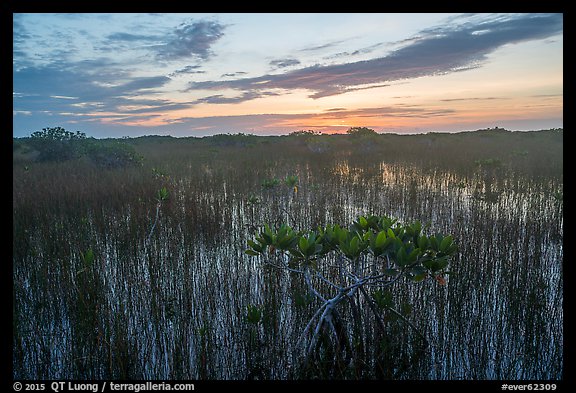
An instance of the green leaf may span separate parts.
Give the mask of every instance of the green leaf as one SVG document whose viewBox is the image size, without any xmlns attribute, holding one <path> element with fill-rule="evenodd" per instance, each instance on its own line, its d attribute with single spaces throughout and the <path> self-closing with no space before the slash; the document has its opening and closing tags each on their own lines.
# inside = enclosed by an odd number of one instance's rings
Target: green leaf
<svg viewBox="0 0 576 393">
<path fill-rule="evenodd" d="M 337 225 L 336 225 L 334 230 L 337 237 L 339 243 L 343 243 L 346 239 L 348 235 L 348 230 L 341 228 Z"/>
<path fill-rule="evenodd" d="M 84 264 L 88 266 L 92 264 L 94 260 L 94 254 L 92 248 L 89 248 L 85 253 L 83 256 L 83 258 Z"/>
<path fill-rule="evenodd" d="M 446 249 L 445 253 L 449 255 L 451 255 L 455 253 L 458 248 L 456 244 L 453 243 Z"/>
<path fill-rule="evenodd" d="M 422 265 L 430 270 L 434 273 L 440 271 L 445 268 L 448 264 L 448 260 L 445 258 L 437 258 L 422 262 Z"/>
<path fill-rule="evenodd" d="M 265 231 L 261 233 L 263 241 L 265 242 L 262 244 L 271 245 L 274 243 L 274 236 L 268 224 L 265 224 L 264 230 Z"/>
<path fill-rule="evenodd" d="M 362 236 L 362 240 L 365 242 L 369 242 L 372 239 L 373 235 L 374 234 L 370 231 L 366 231 Z"/>
<path fill-rule="evenodd" d="M 420 282 L 424 280 L 426 278 L 427 274 L 426 273 L 422 273 L 413 276 L 412 279 L 413 282 Z"/>
<path fill-rule="evenodd" d="M 383 248 L 386 249 L 393 243 L 394 243 L 394 239 L 389 237 L 387 237 L 385 242 Z"/>
<path fill-rule="evenodd" d="M 356 254 L 358 252 L 359 248 L 359 244 L 360 240 L 358 237 L 354 236 L 350 242 L 350 252 L 351 250 L 352 254 Z"/>
<path fill-rule="evenodd" d="M 408 262 L 411 263 L 415 262 L 420 254 L 421 253 L 419 248 L 415 248 L 415 249 L 411 251 L 411 252 L 408 256 Z"/>
<path fill-rule="evenodd" d="M 422 266 L 423 266 L 428 269 L 434 271 L 433 267 L 436 266 L 436 262 L 434 259 L 430 259 L 422 262 Z"/>
<path fill-rule="evenodd" d="M 421 250 L 425 250 L 428 246 L 428 238 L 424 235 L 422 235 L 418 240 L 418 246 Z"/>
<path fill-rule="evenodd" d="M 453 240 L 451 236 L 447 236 L 443 238 L 440 244 L 439 249 L 442 252 L 446 252 L 448 248 L 452 243 Z"/>
<path fill-rule="evenodd" d="M 398 238 L 394 238 L 388 237 L 387 241 L 390 240 L 390 244 L 392 247 L 392 252 L 398 252 L 399 249 L 403 247 L 404 247 L 404 243 Z"/>
<path fill-rule="evenodd" d="M 168 197 L 168 190 L 165 188 L 167 187 L 163 187 L 158 191 L 157 195 L 157 199 L 160 201 L 163 201 L 167 199 Z"/>
<path fill-rule="evenodd" d="M 293 260 L 298 261 L 302 260 L 304 257 L 304 255 L 300 250 L 296 249 L 289 249 L 288 251 L 293 258 Z"/>
<path fill-rule="evenodd" d="M 409 227 L 406 227 L 404 231 L 405 231 L 405 233 L 411 237 L 415 236 L 414 235 L 414 229 L 412 227 L 408 226 Z"/>
<path fill-rule="evenodd" d="M 307 239 L 303 236 L 299 238 L 298 246 L 300 250 L 303 254 L 306 254 L 306 251 L 308 247 L 308 239 Z"/>
<path fill-rule="evenodd" d="M 389 268 L 383 270 L 383 274 L 387 275 L 388 276 L 396 276 L 400 273 L 399 272 L 397 269 Z"/>
<path fill-rule="evenodd" d="M 419 235 L 421 231 L 422 227 L 422 224 L 418 221 L 417 221 L 413 224 L 412 228 L 413 227 L 415 234 L 415 235 Z"/>
<path fill-rule="evenodd" d="M 429 243 L 432 250 L 437 251 L 438 251 L 438 240 L 436 236 L 431 236 L 429 239 Z"/>
<path fill-rule="evenodd" d="M 412 281 L 417 282 L 419 282 L 423 280 L 427 277 L 427 269 L 422 266 L 416 266 L 409 270 L 412 275 Z"/>
<path fill-rule="evenodd" d="M 408 263 L 406 249 L 405 251 L 405 247 L 400 247 L 396 255 L 396 261 L 398 265 L 402 267 L 406 265 Z"/>
<path fill-rule="evenodd" d="M 447 267 L 448 263 L 448 260 L 445 258 L 441 258 L 436 260 L 436 267 L 435 271 L 439 271 Z"/>
<path fill-rule="evenodd" d="M 360 224 L 363 229 L 367 228 L 368 224 L 368 222 L 366 218 L 362 216 L 360 216 L 359 221 Z"/>
<path fill-rule="evenodd" d="M 247 254 L 251 256 L 256 256 L 260 255 L 259 253 L 253 250 L 249 249 L 245 250 L 244 252 Z"/>
<path fill-rule="evenodd" d="M 297 240 L 297 237 L 291 234 L 287 235 L 281 239 L 277 239 L 277 246 L 279 249 L 286 250 L 292 247 L 296 244 Z"/>
<path fill-rule="evenodd" d="M 380 231 L 376 237 L 375 243 L 375 247 L 378 248 L 383 248 L 385 244 L 387 237 L 386 239 L 386 234 L 384 230 Z"/>
</svg>

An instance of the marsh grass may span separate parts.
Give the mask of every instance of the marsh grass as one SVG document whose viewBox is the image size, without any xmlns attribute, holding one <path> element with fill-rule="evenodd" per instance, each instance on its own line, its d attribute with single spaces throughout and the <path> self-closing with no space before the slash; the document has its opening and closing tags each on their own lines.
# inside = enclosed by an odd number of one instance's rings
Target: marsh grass
<svg viewBox="0 0 576 393">
<path fill-rule="evenodd" d="M 97 168 L 88 162 L 35 163 L 15 154 L 13 172 L 13 376 L 17 379 L 334 379 L 561 379 L 563 366 L 563 269 L 562 132 L 558 130 L 524 133 L 490 130 L 472 133 L 407 136 L 382 135 L 359 140 L 345 136 L 272 137 L 232 136 L 181 139 L 148 137 L 128 140 L 144 158 L 143 166 L 112 169 Z M 355 358 L 350 365 L 322 364 L 331 355 L 320 351 L 312 367 L 302 366 L 304 349 L 296 344 L 306 324 L 318 306 L 297 277 L 263 266 L 242 252 L 257 225 L 288 223 L 299 230 L 329 223 L 350 224 L 359 214 L 382 214 L 430 224 L 431 229 L 453 234 L 460 247 L 447 285 L 442 286 L 431 279 L 417 285 L 399 281 L 386 296 L 402 314 L 402 318 L 384 310 L 384 331 L 366 308 L 343 309 L 342 316 L 356 311 L 361 317 L 343 321 L 354 334 Z M 268 188 L 262 187 L 263 180 L 298 176 L 298 190 L 281 183 Z M 158 222 L 152 233 L 158 190 L 164 186 L 170 194 L 159 210 Z M 498 167 L 488 170 L 478 160 L 498 160 Z M 430 343 L 425 347 L 420 331 Z M 324 274 L 336 274 L 326 267 Z"/>
</svg>

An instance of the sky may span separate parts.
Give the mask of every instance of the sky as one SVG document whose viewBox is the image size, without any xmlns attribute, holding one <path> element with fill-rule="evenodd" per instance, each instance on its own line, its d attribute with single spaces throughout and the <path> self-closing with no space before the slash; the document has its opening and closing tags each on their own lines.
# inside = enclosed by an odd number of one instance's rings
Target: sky
<svg viewBox="0 0 576 393">
<path fill-rule="evenodd" d="M 47 127 L 62 127 L 70 131 L 81 131 L 96 138 L 133 137 L 144 135 L 201 136 L 228 133 L 245 133 L 261 135 L 279 135 L 301 130 L 341 133 L 352 127 L 367 127 L 381 133 L 457 132 L 492 127 L 524 131 L 563 127 L 563 14 L 473 14 L 297 13 L 127 14 L 75 14 L 17 13 L 13 15 L 13 137 L 23 137 Z"/>
</svg>

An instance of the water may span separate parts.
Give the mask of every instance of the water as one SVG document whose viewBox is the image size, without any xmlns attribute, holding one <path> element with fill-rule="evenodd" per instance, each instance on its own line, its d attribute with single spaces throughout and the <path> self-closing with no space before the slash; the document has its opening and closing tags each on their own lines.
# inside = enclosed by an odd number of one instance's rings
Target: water
<svg viewBox="0 0 576 393">
<path fill-rule="evenodd" d="M 260 167 L 206 164 L 199 171 L 174 169 L 169 183 L 170 201 L 162 206 L 159 221 L 148 246 L 145 241 L 154 219 L 155 202 L 128 197 L 112 209 L 105 203 L 39 211 L 21 201 L 15 208 L 13 377 L 21 379 L 55 378 L 243 379 L 253 375 L 269 379 L 290 379 L 302 377 L 303 346 L 295 344 L 319 304 L 295 301 L 306 292 L 303 282 L 286 272 L 263 267 L 260 259 L 243 253 L 253 225 L 288 223 L 298 230 L 331 223 L 347 226 L 361 214 L 385 214 L 406 222 L 417 220 L 430 225 L 429 230 L 451 233 L 459 246 L 445 287 L 430 279 L 422 283 L 399 282 L 393 289 L 394 304 L 407 310 L 405 316 L 431 343 L 422 351 L 418 334 L 400 320 L 386 316 L 387 334 L 379 332 L 366 304 L 358 299 L 364 327 L 354 327 L 351 318 L 344 321 L 357 334 L 359 352 L 365 357 L 343 375 L 347 378 L 443 379 L 562 379 L 563 357 L 563 270 L 563 204 L 551 192 L 562 188 L 561 180 L 524 178 L 511 172 L 497 173 L 487 187 L 485 175 L 478 171 L 464 173 L 375 160 L 340 157 L 330 161 L 281 161 L 263 171 Z M 264 191 L 258 186 L 264 177 L 284 177 L 290 173 L 299 176 L 298 192 L 283 186 Z M 255 325 L 245 320 L 248 305 L 259 307 L 264 315 Z M 84 271 L 80 254 L 91 247 L 96 261 Z M 253 206 L 246 202 L 250 194 L 258 195 L 260 202 Z M 342 316 L 351 310 L 349 305 L 342 305 Z"/>
</svg>

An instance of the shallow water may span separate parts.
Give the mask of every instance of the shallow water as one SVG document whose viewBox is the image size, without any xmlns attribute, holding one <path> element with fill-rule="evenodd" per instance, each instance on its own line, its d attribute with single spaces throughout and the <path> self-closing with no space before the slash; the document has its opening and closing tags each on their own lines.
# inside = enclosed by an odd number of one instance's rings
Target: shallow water
<svg viewBox="0 0 576 393">
<path fill-rule="evenodd" d="M 171 183 L 169 203 L 163 206 L 149 245 L 145 243 L 154 218 L 155 205 L 140 201 L 126 201 L 122 210 L 90 207 L 68 213 L 48 212 L 42 220 L 35 215 L 21 216 L 15 211 L 15 242 L 27 242 L 14 253 L 14 378 L 243 379 L 256 372 L 266 379 L 297 379 L 304 348 L 295 344 L 319 304 L 296 301 L 306 287 L 290 274 L 263 268 L 260 260 L 243 253 L 253 225 L 288 223 L 298 230 L 334 222 L 346 226 L 362 214 L 390 215 L 404 222 L 415 220 L 430 224 L 429 230 L 451 233 L 459 246 L 446 287 L 430 279 L 420 283 L 399 282 L 393 289 L 394 303 L 407 309 L 405 316 L 425 334 L 431 345 L 423 352 L 418 349 L 418 335 L 399 320 L 388 320 L 389 336 L 379 336 L 364 304 L 362 309 L 365 324 L 361 339 L 365 357 L 363 365 L 345 376 L 352 378 L 435 379 L 562 379 L 563 362 L 563 277 L 563 205 L 550 191 L 562 188 L 558 181 L 525 179 L 511 173 L 498 173 L 487 187 L 484 173 L 463 174 L 376 161 L 344 159 L 323 163 L 278 163 L 271 171 L 281 178 L 290 173 L 299 176 L 298 193 L 281 185 L 269 191 L 258 187 L 263 173 L 239 176 L 236 168 L 207 166 L 190 177 L 183 176 Z M 247 305 L 258 306 L 264 313 L 259 323 L 246 322 Z M 80 255 L 89 247 L 94 250 L 95 262 L 85 267 Z M 258 195 L 259 203 L 251 205 L 246 202 L 250 194 Z M 352 331 L 352 320 L 345 321 Z"/>
</svg>

